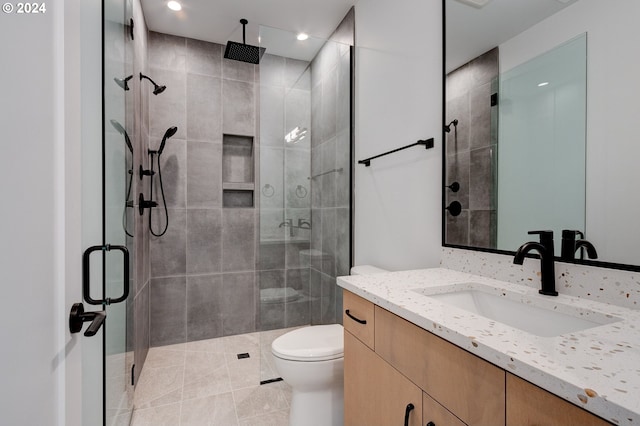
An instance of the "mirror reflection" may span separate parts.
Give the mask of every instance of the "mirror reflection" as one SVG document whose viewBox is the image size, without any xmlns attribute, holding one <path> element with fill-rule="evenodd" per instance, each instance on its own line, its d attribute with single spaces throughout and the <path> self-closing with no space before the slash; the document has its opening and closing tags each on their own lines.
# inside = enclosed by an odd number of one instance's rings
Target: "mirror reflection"
<svg viewBox="0 0 640 426">
<path fill-rule="evenodd" d="M 640 72 L 640 55 L 621 52 L 635 52 L 632 40 L 639 35 L 629 15 L 640 13 L 639 2 L 625 1 L 607 4 L 593 0 L 562 2 L 554 0 L 493 0 L 480 7 L 475 2 L 463 0 L 445 0 L 446 40 L 445 192 L 444 245 L 513 251 L 524 242 L 534 239 L 526 232 L 548 228 L 555 233 L 556 253 L 561 254 L 562 230 L 579 231 L 576 238 L 588 240 L 596 247 L 599 261 L 640 266 L 640 250 L 632 244 L 639 237 L 634 218 L 640 217 L 640 200 L 633 188 L 640 175 L 628 156 L 640 157 L 636 133 L 630 125 L 640 108 L 631 93 L 640 93 L 640 83 L 630 74 Z M 588 258 L 588 253 L 577 250 L 576 258 Z"/>
</svg>

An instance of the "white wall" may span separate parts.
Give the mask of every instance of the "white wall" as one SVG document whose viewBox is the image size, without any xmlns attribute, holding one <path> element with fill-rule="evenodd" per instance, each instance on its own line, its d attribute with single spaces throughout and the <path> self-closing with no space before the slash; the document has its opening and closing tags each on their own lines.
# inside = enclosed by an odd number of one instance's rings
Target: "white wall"
<svg viewBox="0 0 640 426">
<path fill-rule="evenodd" d="M 503 72 L 582 33 L 587 32 L 587 160 L 586 229 L 587 239 L 594 243 L 603 260 L 640 265 L 637 242 L 640 238 L 640 228 L 637 221 L 640 216 L 640 196 L 636 186 L 640 179 L 640 168 L 637 163 L 640 158 L 640 144 L 635 124 L 640 116 L 640 105 L 638 98 L 640 91 L 640 56 L 636 42 L 640 39 L 640 27 L 637 22 L 640 12 L 640 2 L 633 0 L 602 1 L 598 0 L 581 0 L 500 46 L 501 68 Z"/>
<path fill-rule="evenodd" d="M 78 258 L 73 256 L 79 251 L 77 222 L 79 194 L 75 189 L 79 170 L 79 84 L 73 80 L 79 70 L 78 17 L 79 1 L 47 3 L 47 12 L 35 15 L 0 14 L 1 57 L 0 78 L 5 83 L 0 104 L 0 120 L 3 153 L 0 157 L 0 196 L 3 202 L 0 230 L 3 240 L 0 250 L 0 263 L 3 306 L 0 312 L 1 369 L 2 387 L 0 394 L 0 423 L 10 425 L 79 425 L 80 377 L 78 339 L 68 336 L 68 300 L 80 298 L 80 271 Z"/>
<path fill-rule="evenodd" d="M 402 0 L 360 0 L 356 5 L 356 136 L 355 157 L 359 160 L 430 137 L 435 137 L 435 148 L 427 151 L 419 146 L 373 161 L 370 167 L 356 164 L 355 181 L 355 264 L 372 264 L 391 270 L 410 269 L 436 266 L 440 260 L 441 234 L 442 108 L 442 14 L 440 1 Z"/>
</svg>

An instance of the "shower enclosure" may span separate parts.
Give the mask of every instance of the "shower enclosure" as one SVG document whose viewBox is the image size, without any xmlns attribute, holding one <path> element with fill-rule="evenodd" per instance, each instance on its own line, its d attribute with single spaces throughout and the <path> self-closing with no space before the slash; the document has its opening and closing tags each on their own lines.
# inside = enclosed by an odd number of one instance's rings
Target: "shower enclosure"
<svg viewBox="0 0 640 426">
<path fill-rule="evenodd" d="M 130 254 L 130 295 L 125 304 L 105 306 L 109 317 L 105 333 L 105 424 L 126 423 L 133 406 L 132 392 L 139 381 L 149 348 L 238 335 L 259 348 L 259 353 L 250 353 L 258 381 L 276 378 L 269 347 L 272 339 L 293 327 L 341 322 L 342 299 L 335 277 L 348 274 L 351 265 L 352 109 L 353 10 L 329 41 L 311 37 L 302 43 L 291 32 L 260 26 L 260 45 L 267 50 L 258 66 L 223 58 L 224 45 L 148 31 L 139 2 L 117 1 L 104 4 L 103 88 L 105 240 L 128 247 Z M 122 259 L 116 254 L 105 255 L 106 295 L 113 297 L 122 287 Z M 159 160 L 162 172 L 164 204 L 158 192 L 158 176 L 138 173 L 151 168 L 149 151 L 158 149 L 169 128 L 171 135 Z M 156 207 L 139 209 L 141 193 L 146 201 L 158 202 Z M 166 233 L 159 235 L 148 228 L 165 229 L 165 211 L 170 219 Z M 99 271 L 97 254 L 91 270 Z"/>
</svg>

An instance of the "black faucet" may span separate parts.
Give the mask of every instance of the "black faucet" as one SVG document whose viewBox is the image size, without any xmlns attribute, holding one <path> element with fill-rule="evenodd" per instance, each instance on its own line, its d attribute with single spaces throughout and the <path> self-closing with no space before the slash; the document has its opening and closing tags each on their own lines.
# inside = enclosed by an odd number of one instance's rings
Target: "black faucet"
<svg viewBox="0 0 640 426">
<path fill-rule="evenodd" d="M 584 239 L 584 235 L 581 231 L 573 230 L 563 230 L 562 235 L 561 258 L 564 260 L 572 260 L 575 258 L 575 254 L 578 249 L 584 248 L 586 249 L 588 258 L 593 259 L 597 259 L 598 255 L 596 250 L 592 243 Z M 579 235 L 581 239 L 575 239 Z"/>
<path fill-rule="evenodd" d="M 529 231 L 528 234 L 536 234 L 540 235 L 540 242 L 528 242 L 519 247 L 514 258 L 514 264 L 522 265 L 526 254 L 533 250 L 538 251 L 541 261 L 541 288 L 538 293 L 545 295 L 555 296 L 559 295 L 555 288 L 554 247 L 553 236 L 553 231 Z"/>
</svg>

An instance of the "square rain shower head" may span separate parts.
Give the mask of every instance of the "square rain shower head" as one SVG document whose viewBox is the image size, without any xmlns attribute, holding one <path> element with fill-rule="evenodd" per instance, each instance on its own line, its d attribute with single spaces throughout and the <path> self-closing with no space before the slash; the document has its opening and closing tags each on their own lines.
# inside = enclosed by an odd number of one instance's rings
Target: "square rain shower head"
<svg viewBox="0 0 640 426">
<path fill-rule="evenodd" d="M 229 41 L 228 40 L 226 47 L 224 57 L 230 59 L 255 64 L 259 64 L 262 57 L 266 49 L 267 48 Z"/>
</svg>

